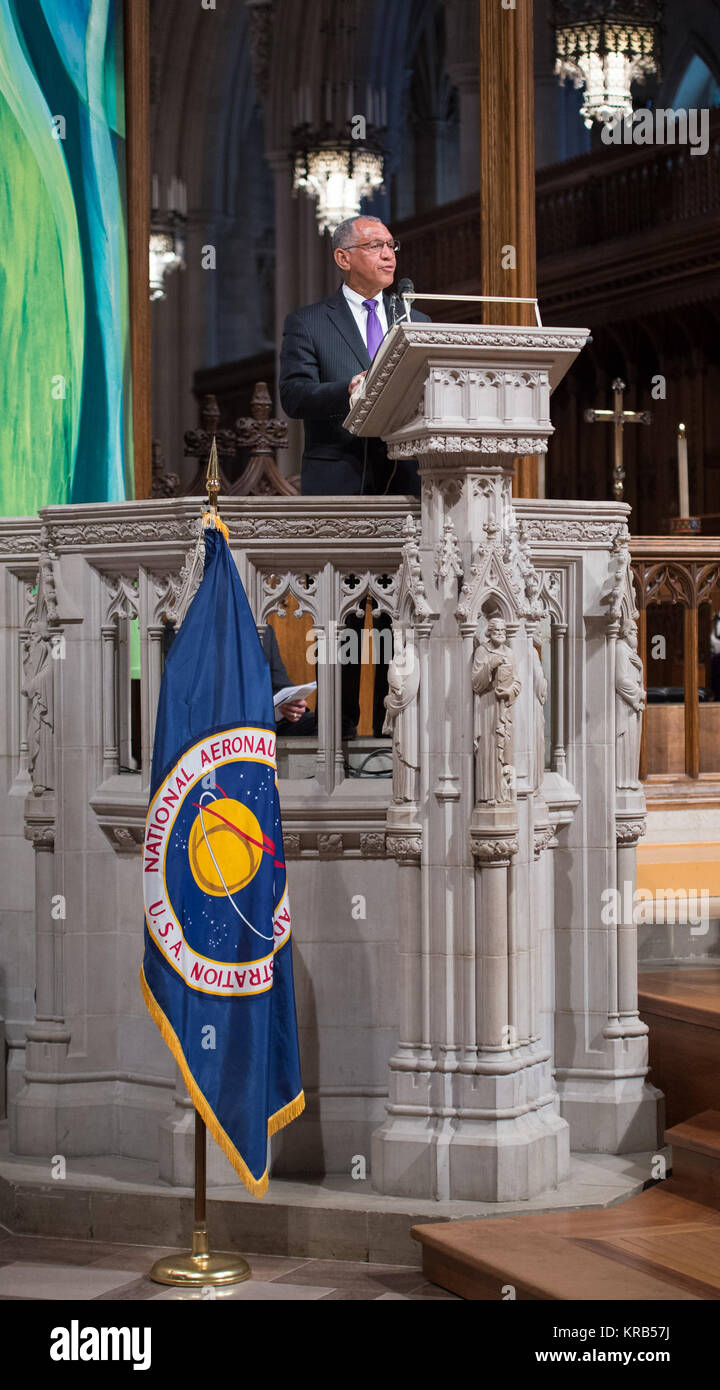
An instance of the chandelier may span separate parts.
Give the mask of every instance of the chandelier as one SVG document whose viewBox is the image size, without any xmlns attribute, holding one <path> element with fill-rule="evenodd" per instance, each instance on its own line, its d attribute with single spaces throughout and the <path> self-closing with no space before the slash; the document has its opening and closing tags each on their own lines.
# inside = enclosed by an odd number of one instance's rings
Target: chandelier
<svg viewBox="0 0 720 1390">
<path fill-rule="evenodd" d="M 164 209 L 160 205 L 161 200 L 158 176 L 154 175 L 152 181 L 149 258 L 150 300 L 154 301 L 166 298 L 165 277 L 176 269 L 185 267 L 184 255 L 187 220 L 187 196 L 184 182 L 174 177 L 170 180 L 167 188 Z"/>
<path fill-rule="evenodd" d="M 368 149 L 357 150 L 338 142 L 328 146 L 317 146 L 295 156 L 293 185 L 295 190 L 303 189 L 317 200 L 316 215 L 319 233 L 332 232 L 343 221 L 359 214 L 361 199 L 372 195 L 384 182 L 384 160 L 382 154 Z"/>
<path fill-rule="evenodd" d="M 386 95 L 384 90 L 367 88 L 363 96 L 356 92 L 354 83 L 349 83 L 343 92 L 325 83 L 315 104 L 308 89 L 303 89 L 294 95 L 294 124 L 291 134 L 293 153 L 293 188 L 295 192 L 301 189 L 316 200 L 316 215 L 319 233 L 332 232 L 343 221 L 359 214 L 361 199 L 370 197 L 383 186 L 385 163 L 382 141 L 386 128 Z M 344 108 L 342 116 L 339 109 L 341 101 Z"/>
<path fill-rule="evenodd" d="M 632 114 L 631 84 L 659 69 L 662 0 L 555 0 L 554 19 L 556 43 L 556 73 L 562 82 L 569 77 L 577 88 L 585 88 L 581 113 L 586 127 L 591 128 L 594 120 L 607 125 Z"/>
</svg>

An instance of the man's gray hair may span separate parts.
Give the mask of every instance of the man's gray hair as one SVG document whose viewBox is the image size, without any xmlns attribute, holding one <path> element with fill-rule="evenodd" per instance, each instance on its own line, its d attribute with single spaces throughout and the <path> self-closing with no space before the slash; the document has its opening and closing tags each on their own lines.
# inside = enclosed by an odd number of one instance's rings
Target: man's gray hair
<svg viewBox="0 0 720 1390">
<path fill-rule="evenodd" d="M 340 223 L 334 231 L 332 237 L 332 248 L 333 252 L 338 249 L 349 245 L 353 242 L 355 225 L 358 220 L 374 222 L 384 226 L 382 219 L 376 216 L 359 214 Z"/>
</svg>

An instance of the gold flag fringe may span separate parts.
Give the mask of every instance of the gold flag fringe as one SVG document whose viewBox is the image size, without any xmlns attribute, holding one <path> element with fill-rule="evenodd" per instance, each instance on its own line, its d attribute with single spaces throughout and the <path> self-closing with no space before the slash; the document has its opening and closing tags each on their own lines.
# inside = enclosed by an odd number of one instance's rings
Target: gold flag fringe
<svg viewBox="0 0 720 1390">
<path fill-rule="evenodd" d="M 212 1137 L 225 1154 L 249 1192 L 257 1198 L 262 1198 L 267 1190 L 269 1180 L 267 1168 L 259 1180 L 254 1177 L 235 1146 L 218 1121 L 194 1079 L 187 1063 L 178 1038 L 168 1019 L 154 998 L 141 967 L 139 979 L 145 1003 L 165 1042 L 179 1066 L 193 1103 Z M 268 1118 L 267 1125 L 268 1137 L 277 1132 L 302 1113 L 305 1107 L 305 1092 L 301 1091 L 292 1101 Z"/>
<path fill-rule="evenodd" d="M 224 537 L 227 542 L 229 542 L 229 530 L 227 526 L 217 514 L 209 511 L 202 514 L 202 520 L 203 528 L 213 527 L 219 531 Z"/>
</svg>

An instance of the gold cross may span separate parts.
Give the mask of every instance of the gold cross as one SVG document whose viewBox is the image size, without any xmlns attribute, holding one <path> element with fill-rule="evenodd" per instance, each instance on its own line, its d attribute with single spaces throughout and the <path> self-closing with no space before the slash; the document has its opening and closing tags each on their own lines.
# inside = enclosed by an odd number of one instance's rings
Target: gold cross
<svg viewBox="0 0 720 1390">
<path fill-rule="evenodd" d="M 635 411 L 623 410 L 623 394 L 627 385 L 619 378 L 613 381 L 614 405 L 612 410 L 594 409 L 585 409 L 584 419 L 591 423 L 598 421 L 612 422 L 614 427 L 614 448 L 613 489 L 614 497 L 618 500 L 622 500 L 625 474 L 623 464 L 623 430 L 626 423 L 641 423 L 649 425 L 651 421 L 650 411 Z"/>
</svg>

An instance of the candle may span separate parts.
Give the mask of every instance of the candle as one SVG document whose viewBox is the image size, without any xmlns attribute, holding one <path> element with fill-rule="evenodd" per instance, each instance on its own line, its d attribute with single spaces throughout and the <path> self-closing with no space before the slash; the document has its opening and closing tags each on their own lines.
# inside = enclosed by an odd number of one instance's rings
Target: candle
<svg viewBox="0 0 720 1390">
<path fill-rule="evenodd" d="M 679 516 L 684 518 L 690 516 L 687 443 L 685 426 L 682 422 L 678 427 L 677 449 L 678 459 Z"/>
</svg>

